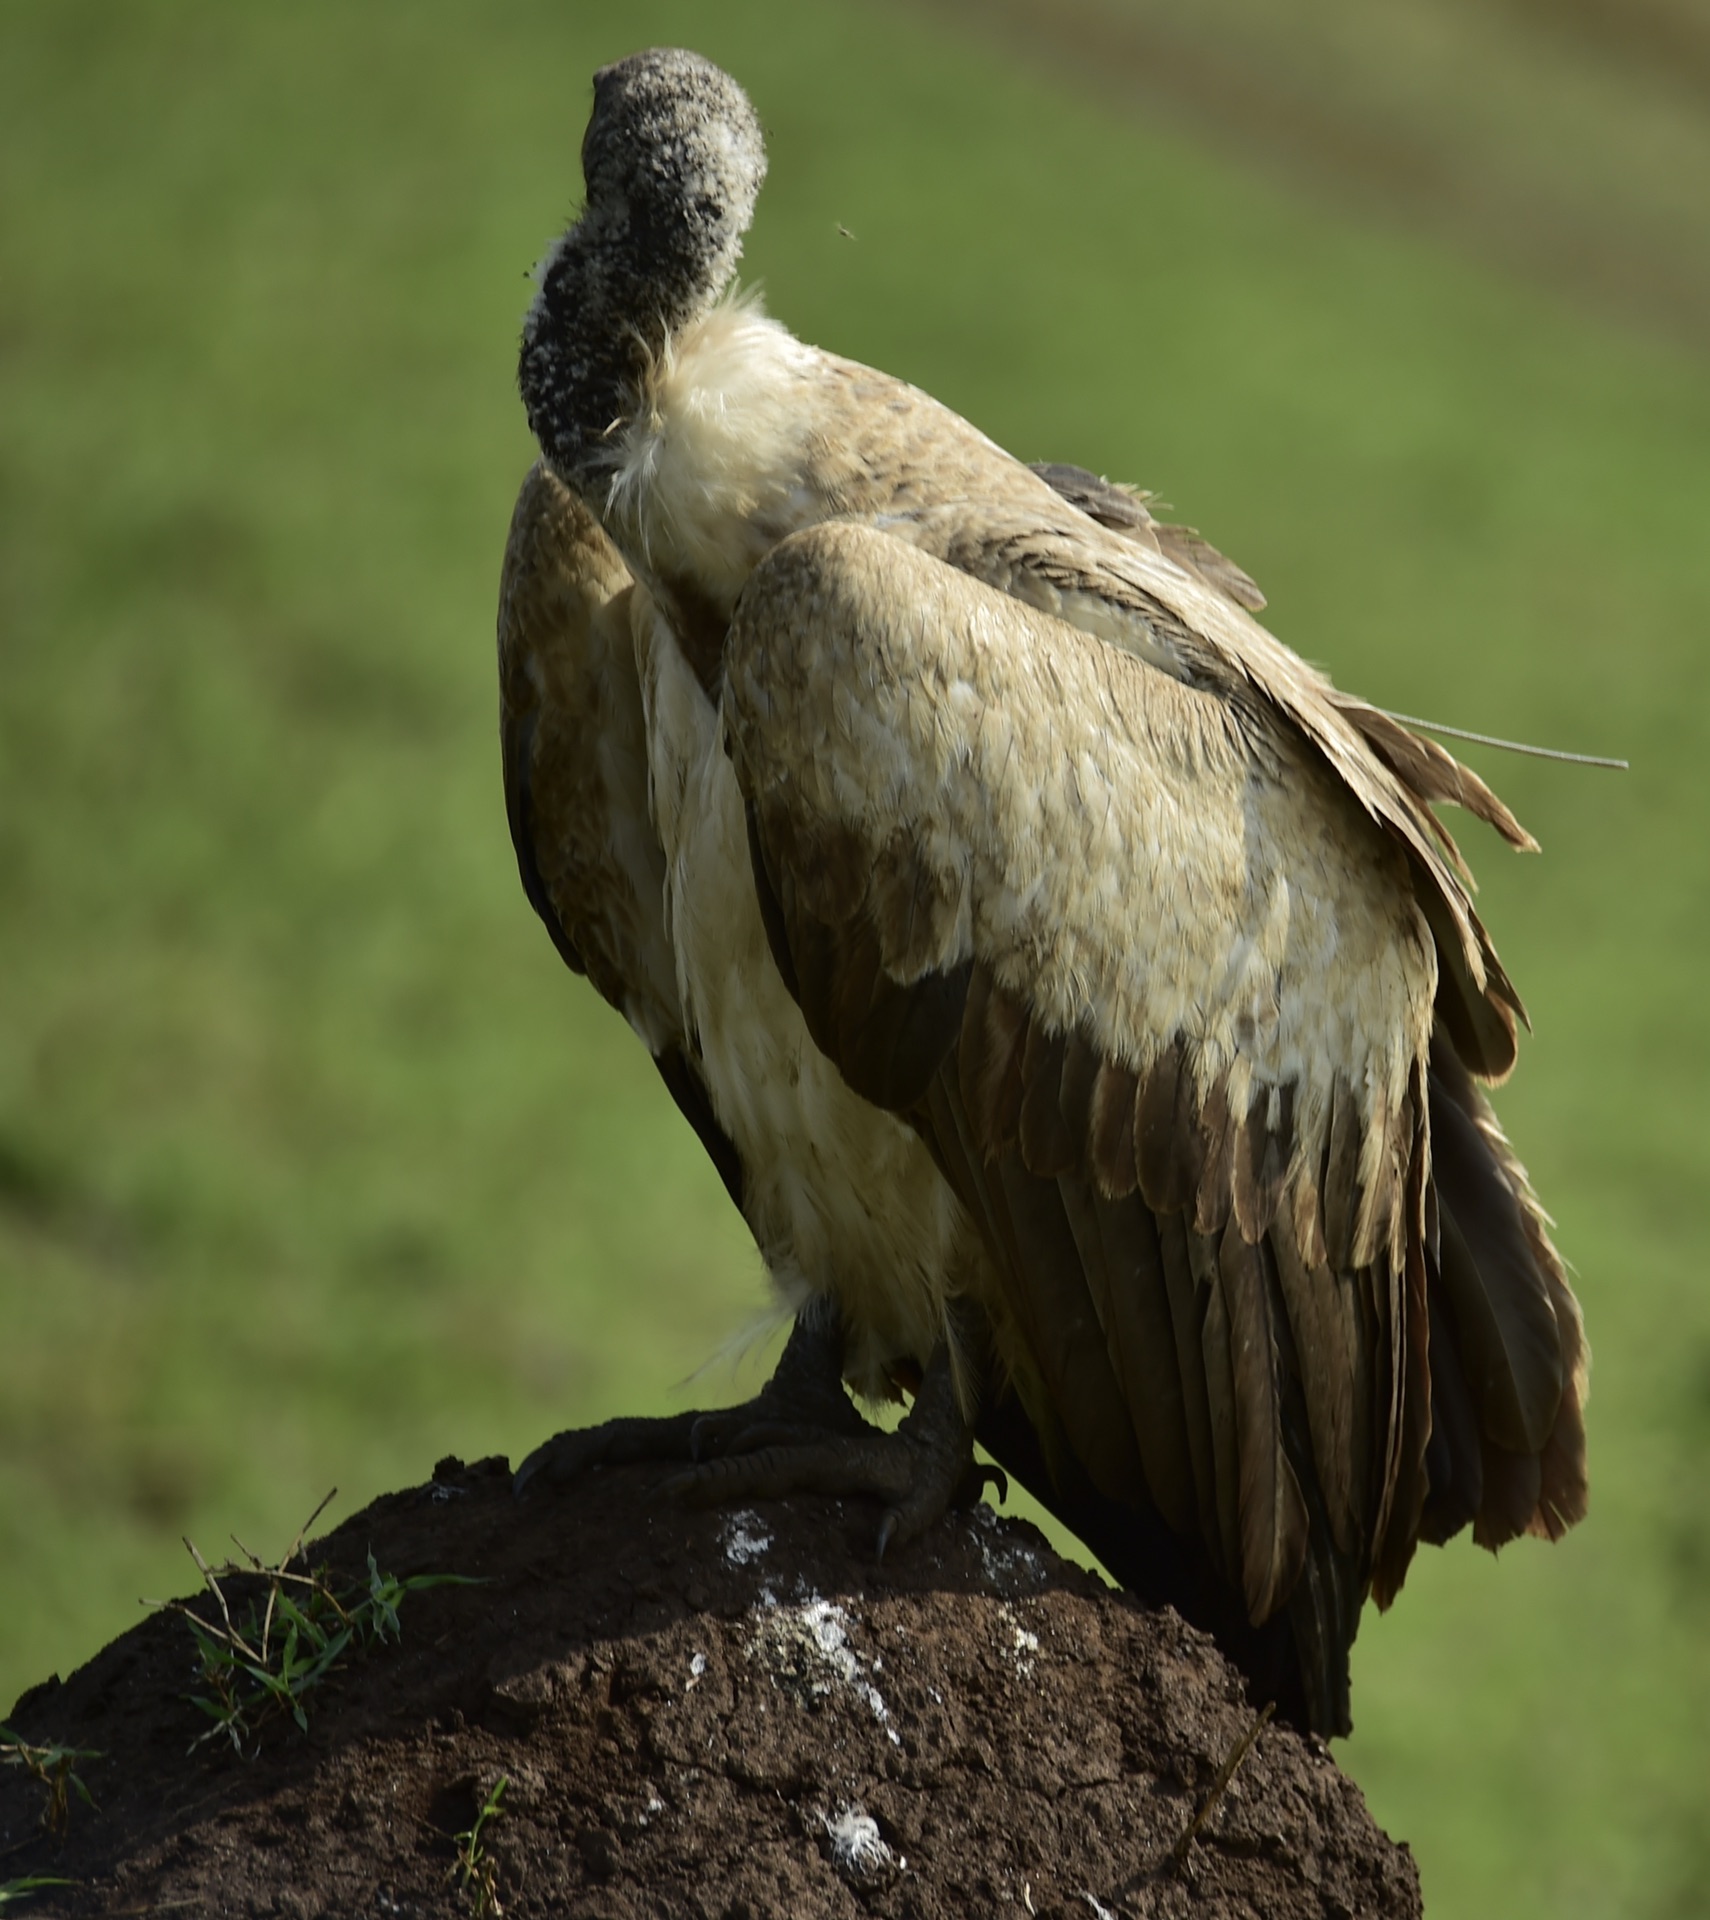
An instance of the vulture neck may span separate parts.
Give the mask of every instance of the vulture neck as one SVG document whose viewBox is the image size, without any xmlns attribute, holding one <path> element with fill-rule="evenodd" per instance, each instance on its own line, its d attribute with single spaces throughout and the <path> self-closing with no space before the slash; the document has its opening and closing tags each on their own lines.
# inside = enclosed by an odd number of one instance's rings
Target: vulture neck
<svg viewBox="0 0 1710 1920">
<path fill-rule="evenodd" d="M 648 374 L 675 336 L 712 308 L 735 273 L 727 250 L 696 246 L 691 234 L 640 236 L 625 207 L 607 210 L 590 207 L 550 254 L 524 328 L 518 381 L 532 431 L 559 477 L 597 506 L 609 479 L 616 445 L 635 412 Z"/>
</svg>

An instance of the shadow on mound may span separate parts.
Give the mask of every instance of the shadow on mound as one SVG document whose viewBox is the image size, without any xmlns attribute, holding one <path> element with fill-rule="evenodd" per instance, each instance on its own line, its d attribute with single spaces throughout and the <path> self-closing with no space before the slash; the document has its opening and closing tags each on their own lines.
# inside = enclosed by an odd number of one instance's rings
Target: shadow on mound
<svg viewBox="0 0 1710 1920">
<path fill-rule="evenodd" d="M 777 1503 L 737 1513 L 692 1512 L 661 1496 L 653 1468 L 597 1473 L 572 1490 L 514 1501 L 503 1462 L 445 1462 L 429 1486 L 380 1499 L 311 1550 L 343 1580 L 364 1577 L 370 1548 L 385 1572 L 477 1575 L 483 1584 L 413 1592 L 402 1608 L 403 1640 L 356 1659 L 308 1696 L 309 1731 L 272 1719 L 248 1759 L 196 1737 L 209 1723 L 185 1697 L 195 1680 L 194 1646 L 182 1618 L 152 1616 L 72 1676 L 26 1693 L 9 1723 L 22 1738 L 101 1751 L 79 1769 L 97 1807 L 74 1802 L 63 1838 L 40 1833 L 43 1788 L 12 1769 L 0 1776 L 0 1884 L 32 1874 L 69 1876 L 23 1911 L 75 1914 L 214 1910 L 236 1914 L 565 1914 L 633 1920 L 969 1915 L 1418 1915 L 1418 1875 L 1320 1745 L 1267 1725 L 1178 1863 L 1174 1849 L 1255 1717 L 1232 1667 L 1171 1612 L 1150 1613 L 1054 1555 L 1034 1529 L 983 1510 L 951 1517 L 889 1565 L 872 1564 L 875 1510 L 858 1502 Z M 480 1828 L 482 1874 L 459 1883 L 457 1844 L 502 1775 L 502 1809 Z"/>
</svg>

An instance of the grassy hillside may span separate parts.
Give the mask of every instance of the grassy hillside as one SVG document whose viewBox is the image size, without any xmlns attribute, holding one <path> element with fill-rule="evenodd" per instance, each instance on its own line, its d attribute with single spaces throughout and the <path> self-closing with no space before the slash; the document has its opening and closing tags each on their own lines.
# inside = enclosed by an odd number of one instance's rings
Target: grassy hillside
<svg viewBox="0 0 1710 1920">
<path fill-rule="evenodd" d="M 44 0 L 0 25 L 0 1175 L 0 1698 L 80 1659 L 189 1573 L 177 1536 L 281 1545 L 331 1484 L 343 1509 L 422 1475 L 441 1452 L 518 1454 L 558 1424 L 730 1395 L 752 1375 L 685 1378 L 764 1305 L 756 1257 L 625 1029 L 561 969 L 517 889 L 498 792 L 490 631 L 499 546 L 528 445 L 511 384 L 526 269 L 572 208 L 589 71 L 643 40 L 688 39 L 732 67 L 757 97 L 774 153 L 749 265 L 797 331 L 927 385 L 1024 456 L 1070 458 L 1159 488 L 1262 581 L 1280 634 L 1374 699 L 1491 730 L 1631 754 L 1629 778 L 1482 761 L 1545 844 L 1539 861 L 1470 838 L 1488 911 L 1538 1031 L 1501 1103 L 1579 1272 L 1594 1344 L 1594 1517 L 1561 1549 L 1425 1554 L 1392 1616 L 1369 1619 L 1356 1658 L 1357 1736 L 1343 1754 L 1389 1828 L 1413 1842 L 1438 1911 L 1498 1915 L 1698 1912 L 1710 1851 L 1710 1289 L 1704 1285 L 1710 830 L 1710 372 L 1428 243 L 1326 208 L 914 17 L 851 6 L 605 4 L 261 9 Z"/>
<path fill-rule="evenodd" d="M 1564 294 L 1575 302 L 1701 349 L 1710 320 L 1710 22 L 1707 0 L 1288 0 L 1194 0 L 1053 0 L 929 0 L 940 13 L 992 33 L 1111 104 L 1190 131 L 1327 203 L 1438 236 L 1478 259 Z"/>
</svg>

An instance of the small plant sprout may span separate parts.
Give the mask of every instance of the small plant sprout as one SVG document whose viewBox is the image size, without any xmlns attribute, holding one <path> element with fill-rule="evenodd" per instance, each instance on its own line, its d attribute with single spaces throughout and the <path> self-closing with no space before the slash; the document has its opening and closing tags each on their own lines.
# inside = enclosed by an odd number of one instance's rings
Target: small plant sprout
<svg viewBox="0 0 1710 1920">
<path fill-rule="evenodd" d="M 42 1784 L 48 1794 L 41 1821 L 44 1830 L 56 1835 L 64 1833 L 69 1818 L 70 1794 L 74 1793 L 93 1810 L 95 1801 L 76 1769 L 78 1763 L 101 1758 L 100 1751 L 53 1744 L 34 1744 L 24 1740 L 8 1727 L 0 1723 L 0 1762 L 23 1770 Z M 24 1887 L 26 1892 L 35 1890 L 33 1885 Z"/>
<path fill-rule="evenodd" d="M 32 1875 L 0 1882 L 0 1909 L 28 1898 L 47 1888 L 76 1885 L 75 1881 L 59 1876 Z"/>
<path fill-rule="evenodd" d="M 498 1862 L 487 1851 L 482 1838 L 484 1830 L 502 1816 L 504 1793 L 509 1783 L 508 1776 L 501 1774 L 485 1798 L 471 1826 L 453 1836 L 456 1856 L 448 1875 L 469 1900 L 474 1920 L 502 1920 L 504 1910 L 498 1896 L 497 1881 Z"/>
<path fill-rule="evenodd" d="M 268 1563 L 233 1536 L 240 1558 L 213 1569 L 188 1537 L 184 1543 L 219 1611 L 210 1621 L 182 1602 L 148 1603 L 182 1615 L 196 1640 L 202 1689 L 187 1696 L 212 1721 L 191 1746 L 224 1735 L 238 1753 L 271 1714 L 286 1713 L 306 1732 L 305 1696 L 346 1662 L 349 1653 L 401 1638 L 399 1605 L 412 1592 L 447 1584 L 479 1584 L 463 1575 L 425 1574 L 401 1578 L 380 1571 L 372 1551 L 368 1554 L 368 1578 L 362 1585 L 335 1591 L 328 1566 L 310 1569 L 302 1550 L 303 1538 L 337 1492 L 324 1497 L 280 1561 Z M 235 1616 L 222 1582 L 242 1575 L 261 1579 L 266 1595 L 252 1597 L 240 1616 Z"/>
</svg>

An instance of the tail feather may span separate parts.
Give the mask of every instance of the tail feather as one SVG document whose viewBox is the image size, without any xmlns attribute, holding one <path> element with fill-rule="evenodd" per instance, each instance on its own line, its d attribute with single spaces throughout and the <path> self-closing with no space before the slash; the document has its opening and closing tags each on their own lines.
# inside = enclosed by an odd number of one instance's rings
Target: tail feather
<svg viewBox="0 0 1710 1920">
<path fill-rule="evenodd" d="M 1444 1541 L 1471 1521 L 1476 1542 L 1493 1550 L 1524 1532 L 1556 1538 L 1585 1514 L 1587 1495 L 1583 1410 L 1588 1388 L 1588 1358 L 1580 1312 L 1536 1197 L 1483 1094 L 1441 1031 L 1432 1048 L 1430 1079 L 1432 1171 L 1439 1231 L 1435 1259 L 1430 1259 L 1433 1432 L 1428 1457 L 1430 1485 L 1421 1525 L 1422 1538 Z"/>
<path fill-rule="evenodd" d="M 1429 1488 L 1421 1517 L 1421 1537 L 1430 1544 L 1442 1545 L 1473 1521 L 1484 1501 L 1482 1443 L 1471 1395 L 1440 1294 L 1430 1300 L 1430 1367 L 1432 1424 L 1426 1459 Z"/>
</svg>

